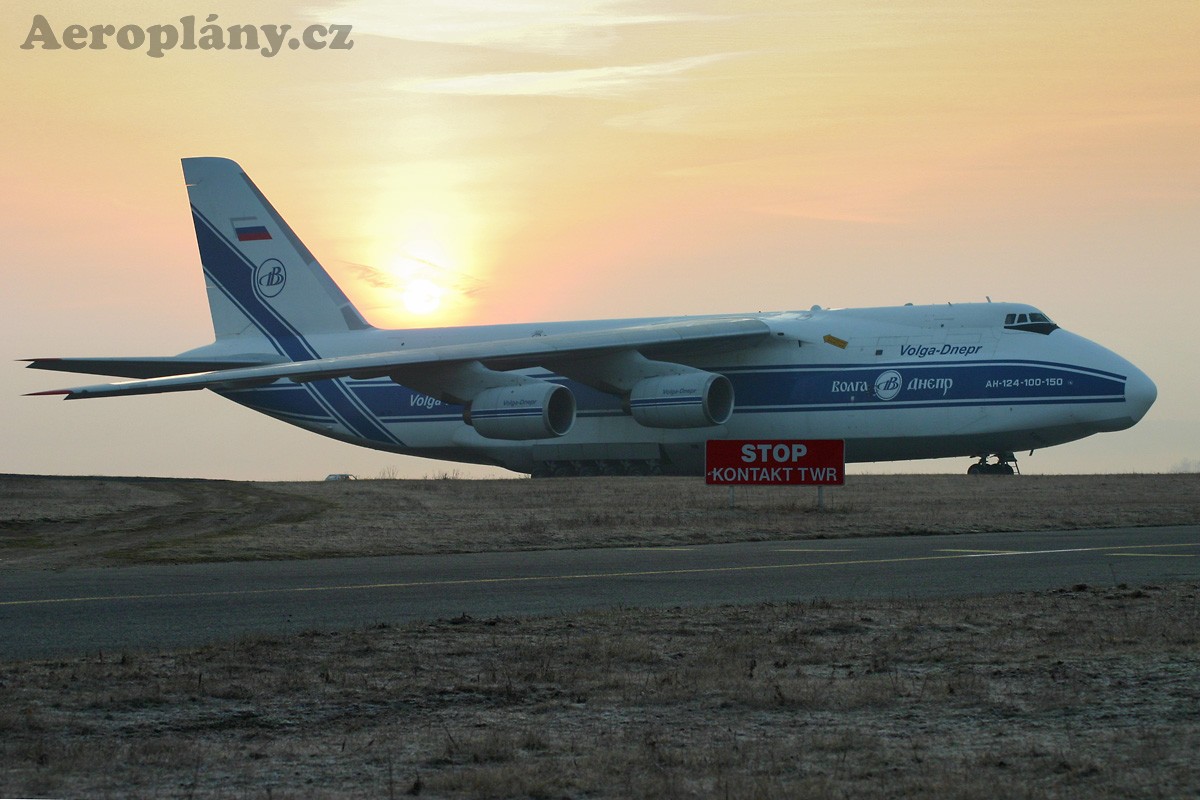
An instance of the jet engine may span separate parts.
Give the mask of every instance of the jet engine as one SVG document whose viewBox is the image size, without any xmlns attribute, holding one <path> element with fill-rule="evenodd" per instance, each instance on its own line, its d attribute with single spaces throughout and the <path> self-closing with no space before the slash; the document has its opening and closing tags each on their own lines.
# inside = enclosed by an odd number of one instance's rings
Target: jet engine
<svg viewBox="0 0 1200 800">
<path fill-rule="evenodd" d="M 555 438 L 566 434 L 575 423 L 576 403 L 573 393 L 564 386 L 542 381 L 486 389 L 473 397 L 463 417 L 481 436 L 492 439 L 519 440 Z"/>
<path fill-rule="evenodd" d="M 643 426 L 661 428 L 685 428 L 704 427 L 724 424 L 731 416 L 734 405 L 734 392 L 731 382 L 722 375 L 700 371 L 644 379 L 635 384 L 629 395 L 628 408 L 635 420 Z"/>
</svg>

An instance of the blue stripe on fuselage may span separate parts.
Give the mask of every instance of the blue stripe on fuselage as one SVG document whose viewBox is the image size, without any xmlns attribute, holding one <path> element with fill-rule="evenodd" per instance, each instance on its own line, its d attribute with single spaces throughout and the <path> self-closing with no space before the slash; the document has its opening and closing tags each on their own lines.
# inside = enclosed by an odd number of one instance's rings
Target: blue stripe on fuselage
<svg viewBox="0 0 1200 800">
<path fill-rule="evenodd" d="M 805 412 L 946 409 L 973 406 L 1047 406 L 1116 403 L 1124 401 L 1124 377 L 1098 370 L 1048 362 L 1009 361 L 926 364 L 894 363 L 880 366 L 840 365 L 835 367 L 806 365 L 731 368 L 726 375 L 735 385 L 736 413 L 801 413 Z M 383 379 L 345 381 L 346 388 L 384 424 L 461 421 L 463 406 L 446 403 Z M 316 408 L 302 386 L 277 384 L 262 389 L 238 391 L 236 399 L 248 405 L 261 405 L 270 413 L 312 416 Z M 575 393 L 581 419 L 622 415 L 619 398 L 582 385 L 546 374 Z M 891 369 L 900 374 L 902 385 L 893 398 L 885 401 L 873 393 L 875 379 Z M 913 377 L 930 388 L 908 388 Z"/>
<path fill-rule="evenodd" d="M 1047 363 L 1005 361 L 986 363 L 972 362 L 960 364 L 896 364 L 864 366 L 852 365 L 829 367 L 807 365 L 803 367 L 731 370 L 727 374 L 734 388 L 737 411 L 748 411 L 758 406 L 811 408 L 817 406 L 851 408 L 867 404 L 880 407 L 920 404 L 924 407 L 940 405 L 957 406 L 974 403 L 1000 405 L 1007 404 L 1082 402 L 1120 402 L 1124 400 L 1124 378 L 1095 370 Z M 876 382 L 888 373 L 897 373 L 899 386 L 885 397 L 877 392 Z"/>
</svg>

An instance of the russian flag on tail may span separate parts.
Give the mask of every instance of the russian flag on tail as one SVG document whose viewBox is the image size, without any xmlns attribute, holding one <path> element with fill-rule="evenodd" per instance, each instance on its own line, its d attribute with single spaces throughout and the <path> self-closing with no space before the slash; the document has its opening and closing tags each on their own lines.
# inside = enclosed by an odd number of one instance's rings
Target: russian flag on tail
<svg viewBox="0 0 1200 800">
<path fill-rule="evenodd" d="M 251 218 L 236 218 L 231 220 L 233 225 L 236 238 L 240 242 L 250 241 L 271 240 L 272 236 L 266 227 L 260 224 L 257 218 L 249 217 Z"/>
</svg>

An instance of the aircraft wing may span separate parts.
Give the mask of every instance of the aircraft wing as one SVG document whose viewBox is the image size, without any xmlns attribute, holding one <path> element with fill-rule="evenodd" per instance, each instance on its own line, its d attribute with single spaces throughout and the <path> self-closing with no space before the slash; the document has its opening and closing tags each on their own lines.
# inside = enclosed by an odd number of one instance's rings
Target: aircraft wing
<svg viewBox="0 0 1200 800">
<path fill-rule="evenodd" d="M 509 382 L 506 371 L 542 366 L 552 370 L 578 362 L 584 366 L 570 370 L 571 377 L 588 381 L 589 369 L 597 373 L 597 382 L 611 383 L 602 373 L 612 373 L 611 360 L 633 353 L 646 364 L 682 361 L 701 350 L 768 337 L 771 328 L 762 320 L 751 317 L 729 317 L 661 322 L 594 331 L 554 334 L 488 342 L 447 345 L 256 366 L 211 370 L 187 374 L 92 385 L 31 393 L 35 395 L 60 395 L 73 399 L 148 394 L 205 389 L 225 390 L 263 386 L 282 379 L 301 382 L 338 378 L 372 378 L 385 376 L 423 392 L 452 397 L 470 396 L 462 387 L 469 383 L 472 391 Z M 663 361 L 646 362 L 646 355 Z"/>
</svg>

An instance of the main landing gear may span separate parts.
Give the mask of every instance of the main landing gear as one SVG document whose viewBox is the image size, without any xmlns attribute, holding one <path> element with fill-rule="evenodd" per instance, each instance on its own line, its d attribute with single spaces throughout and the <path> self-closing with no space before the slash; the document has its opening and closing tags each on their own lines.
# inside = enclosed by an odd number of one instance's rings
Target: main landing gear
<svg viewBox="0 0 1200 800">
<path fill-rule="evenodd" d="M 535 463 L 531 473 L 532 478 L 611 476 L 648 476 L 665 474 L 662 462 L 653 460 L 561 460 L 557 461 Z"/>
<path fill-rule="evenodd" d="M 1015 455 L 1011 452 L 992 454 L 996 459 L 996 463 L 989 463 L 987 454 L 980 456 L 979 462 L 970 466 L 967 471 L 967 475 L 1010 475 L 1019 474 L 1019 470 L 1015 470 L 1013 466 L 1016 462 Z"/>
</svg>

